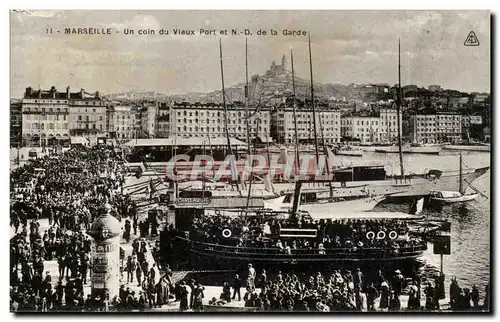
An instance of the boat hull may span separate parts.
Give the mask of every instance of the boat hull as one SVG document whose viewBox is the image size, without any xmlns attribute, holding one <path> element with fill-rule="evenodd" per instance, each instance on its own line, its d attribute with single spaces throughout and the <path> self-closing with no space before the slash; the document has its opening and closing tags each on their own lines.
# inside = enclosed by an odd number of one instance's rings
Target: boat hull
<svg viewBox="0 0 500 322">
<path fill-rule="evenodd" d="M 490 152 L 490 146 L 484 145 L 477 145 L 479 146 L 473 145 L 446 145 L 442 148 L 448 150 L 464 151 L 481 152 Z"/>
<path fill-rule="evenodd" d="M 377 197 L 366 197 L 354 200 L 350 200 L 333 202 L 325 201 L 299 205 L 299 210 L 303 210 L 309 212 L 313 218 L 322 219 L 332 218 L 333 215 L 338 214 L 343 214 L 353 212 L 363 212 L 370 211 L 380 202 L 386 197 L 384 196 L 379 196 Z M 286 211 L 291 209 L 292 205 L 288 203 L 280 203 L 284 197 L 273 199 L 264 202 L 264 207 L 278 211 Z M 329 195 L 329 192 L 320 194 L 321 197 L 325 197 Z"/>
<path fill-rule="evenodd" d="M 360 151 L 336 151 L 335 154 L 341 156 L 345 156 L 362 157 L 363 155 L 364 154 Z"/>
<path fill-rule="evenodd" d="M 314 253 L 314 250 L 303 250 L 299 251 L 295 250 L 290 254 L 286 254 L 275 248 L 245 248 L 219 245 L 193 241 L 182 237 L 177 237 L 174 241 L 174 248 L 181 254 L 190 256 L 190 260 L 195 265 L 203 265 L 230 266 L 239 265 L 236 263 L 253 263 L 260 266 L 265 264 L 278 265 L 285 264 L 306 265 L 352 263 L 398 262 L 408 260 L 412 260 L 421 256 L 427 248 L 427 244 L 399 249 L 397 252 L 392 250 L 375 248 L 371 249 L 368 248 L 355 251 L 349 249 L 327 250 L 326 254 Z"/>
<path fill-rule="evenodd" d="M 436 147 L 414 147 L 406 148 L 406 147 L 402 149 L 402 153 L 405 154 L 420 154 L 435 155 L 439 155 L 439 153 L 441 149 Z M 376 154 L 377 153 L 399 153 L 399 149 L 397 148 L 392 147 L 390 148 L 379 148 L 375 149 Z"/>
<path fill-rule="evenodd" d="M 459 173 L 443 174 L 440 178 L 430 177 L 426 177 L 422 175 L 404 179 L 391 179 L 372 181 L 357 181 L 341 183 L 342 182 L 332 182 L 332 191 L 333 197 L 341 197 L 364 196 L 368 194 L 375 196 L 386 195 L 390 194 L 391 198 L 398 197 L 413 197 L 428 196 L 431 191 L 447 190 L 452 191 L 457 191 L 460 189 L 459 184 Z M 463 174 L 463 180 L 471 183 L 488 171 L 489 167 L 485 167 L 469 172 Z M 276 183 L 274 187 L 275 192 L 286 191 L 293 189 L 293 184 L 284 184 Z M 313 188 L 318 188 L 319 184 L 304 183 L 302 189 Z M 320 187 L 329 187 L 326 183 Z"/>
<path fill-rule="evenodd" d="M 433 197 L 432 196 L 431 201 L 436 202 L 449 204 L 451 203 L 455 203 L 466 202 L 474 200 L 480 195 L 476 193 L 477 194 L 463 195 L 465 196 L 455 197 L 445 198 Z"/>
</svg>

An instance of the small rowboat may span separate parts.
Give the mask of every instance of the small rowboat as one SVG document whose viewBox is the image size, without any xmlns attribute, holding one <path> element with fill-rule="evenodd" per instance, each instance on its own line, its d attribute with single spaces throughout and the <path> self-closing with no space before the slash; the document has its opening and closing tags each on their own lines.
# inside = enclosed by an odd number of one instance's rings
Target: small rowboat
<svg viewBox="0 0 500 322">
<path fill-rule="evenodd" d="M 466 202 L 474 200 L 479 196 L 479 193 L 466 194 L 466 195 L 461 193 L 457 191 L 431 191 L 431 200 L 434 201 L 444 203 L 451 203 Z"/>
</svg>

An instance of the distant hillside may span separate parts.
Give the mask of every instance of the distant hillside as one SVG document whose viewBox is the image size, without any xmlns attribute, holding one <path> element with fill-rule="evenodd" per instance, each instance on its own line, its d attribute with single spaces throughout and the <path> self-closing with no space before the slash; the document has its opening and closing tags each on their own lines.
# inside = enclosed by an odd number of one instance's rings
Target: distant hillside
<svg viewBox="0 0 500 322">
<path fill-rule="evenodd" d="M 165 100 L 169 99 L 167 94 L 151 91 L 149 92 L 126 92 L 111 94 L 104 96 L 108 99 L 113 100 Z"/>
<path fill-rule="evenodd" d="M 251 101 L 264 103 L 277 99 L 282 98 L 285 93 L 292 93 L 292 72 L 286 68 L 286 62 L 283 60 L 281 65 L 278 65 L 273 61 L 269 70 L 263 75 L 253 75 L 249 84 L 249 96 Z M 207 103 L 208 102 L 213 102 L 217 103 L 222 102 L 222 90 L 205 93 L 200 93 L 192 92 L 184 94 L 175 95 L 171 95 L 155 92 L 128 92 L 108 95 L 107 98 L 114 100 L 159 100 L 195 102 Z M 355 100 L 364 98 L 362 93 L 358 87 L 338 84 L 323 84 L 314 82 L 314 89 L 315 99 L 326 100 L 333 98 L 340 100 Z M 226 87 L 226 98 L 228 102 L 243 101 L 245 97 L 244 92 L 245 85 L 244 82 Z M 297 97 L 301 99 L 310 98 L 310 81 L 295 76 L 295 85 Z"/>
</svg>

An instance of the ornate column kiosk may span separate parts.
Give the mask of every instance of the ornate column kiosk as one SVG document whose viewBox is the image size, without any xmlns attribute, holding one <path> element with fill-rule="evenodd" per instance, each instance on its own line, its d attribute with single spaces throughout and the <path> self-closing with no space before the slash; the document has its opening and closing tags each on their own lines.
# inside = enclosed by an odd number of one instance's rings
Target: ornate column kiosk
<svg viewBox="0 0 500 322">
<path fill-rule="evenodd" d="M 109 204 L 106 213 L 100 216 L 93 222 L 88 234 L 93 238 L 92 251 L 92 264 L 91 287 L 91 293 L 93 297 L 99 295 L 102 299 L 108 291 L 110 301 L 119 293 L 120 263 L 120 241 L 119 237 L 121 232 L 121 226 L 118 220 L 109 213 Z"/>
</svg>

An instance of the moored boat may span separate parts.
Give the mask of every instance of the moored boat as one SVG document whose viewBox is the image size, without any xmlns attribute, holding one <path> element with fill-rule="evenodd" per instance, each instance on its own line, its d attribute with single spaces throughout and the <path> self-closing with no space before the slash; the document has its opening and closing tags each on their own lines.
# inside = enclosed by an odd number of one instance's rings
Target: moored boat
<svg viewBox="0 0 500 322">
<path fill-rule="evenodd" d="M 405 146 L 401 148 L 401 153 L 406 154 L 420 154 L 439 155 L 439 153 L 441 149 L 440 147 L 430 146 Z M 376 154 L 377 153 L 398 153 L 400 152 L 398 147 L 396 146 L 391 146 L 387 147 L 379 147 L 375 149 Z"/>
<path fill-rule="evenodd" d="M 362 152 L 359 148 L 355 148 L 351 146 L 343 146 L 333 151 L 336 155 L 351 156 L 358 157 L 362 157 L 363 155 L 363 150 Z"/>
<path fill-rule="evenodd" d="M 443 149 L 449 150 L 462 151 L 483 152 L 490 152 L 490 145 L 482 144 L 478 144 L 476 145 L 445 145 L 444 144 Z"/>
<path fill-rule="evenodd" d="M 346 198 L 338 197 L 330 198 L 330 193 L 329 189 L 322 189 L 314 188 L 312 189 L 302 189 L 300 195 L 299 210 L 307 211 L 315 218 L 330 218 L 335 215 L 353 212 L 359 212 L 370 211 L 379 203 L 386 198 L 384 195 L 378 196 L 354 196 L 350 198 Z M 288 211 L 292 209 L 294 194 L 293 192 L 285 192 L 284 195 L 277 198 L 266 200 L 264 202 L 264 208 L 279 211 Z"/>
<path fill-rule="evenodd" d="M 466 202 L 474 200 L 479 196 L 479 193 L 463 194 L 457 191 L 431 191 L 430 198 L 430 200 L 434 202 L 447 203 L 453 203 Z"/>
<path fill-rule="evenodd" d="M 252 262 L 274 264 L 310 263 L 369 262 L 399 261 L 417 258 L 427 249 L 427 243 L 424 239 L 412 235 L 407 221 L 422 220 L 422 217 L 388 212 L 387 217 L 381 217 L 378 213 L 376 218 L 367 218 L 362 215 L 352 215 L 345 218 L 340 217 L 326 220 L 315 220 L 306 212 L 300 212 L 296 215 L 282 212 L 269 212 L 262 210 L 249 213 L 235 212 L 231 215 L 196 215 L 192 220 L 192 230 L 177 233 L 172 242 L 175 249 L 180 253 L 188 256 L 198 264 L 224 266 L 244 262 Z M 356 228 L 353 234 L 352 226 Z"/>
</svg>

